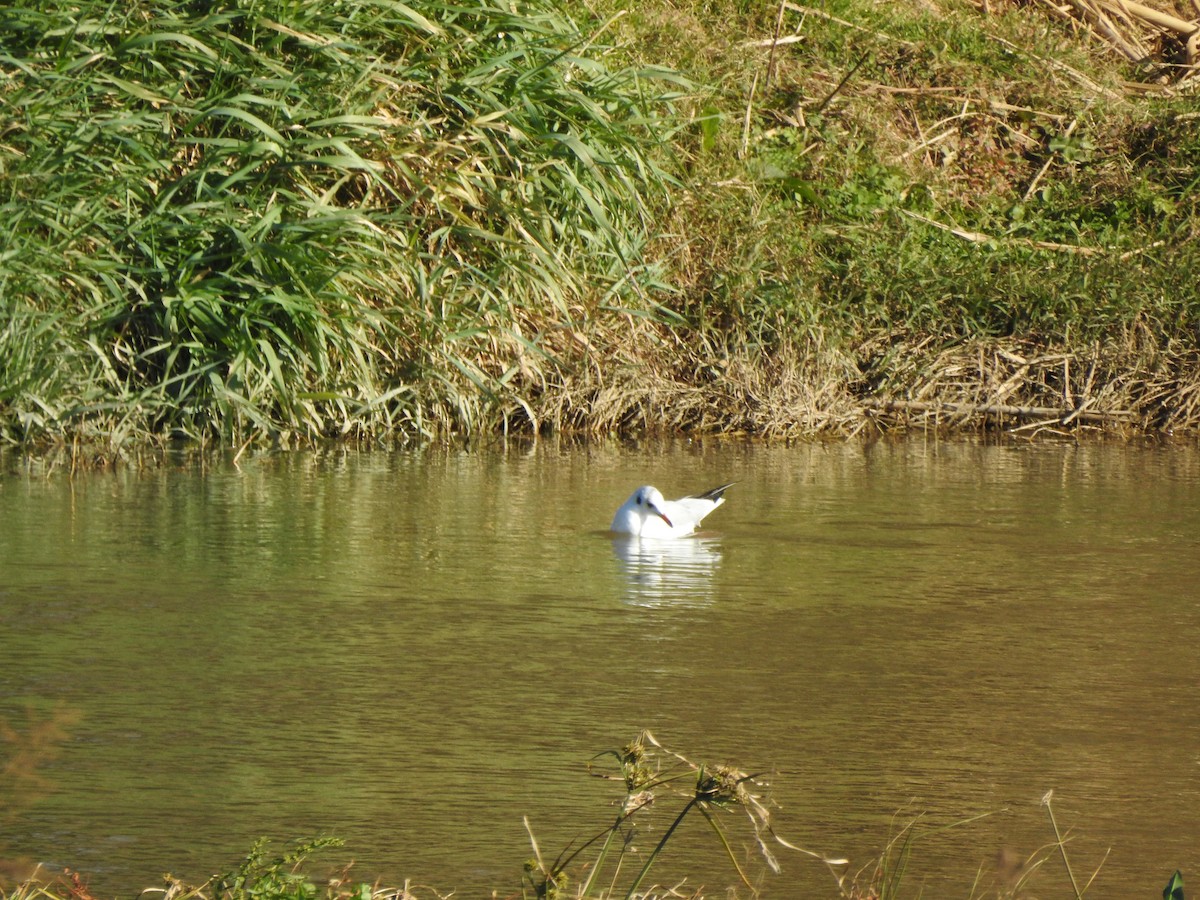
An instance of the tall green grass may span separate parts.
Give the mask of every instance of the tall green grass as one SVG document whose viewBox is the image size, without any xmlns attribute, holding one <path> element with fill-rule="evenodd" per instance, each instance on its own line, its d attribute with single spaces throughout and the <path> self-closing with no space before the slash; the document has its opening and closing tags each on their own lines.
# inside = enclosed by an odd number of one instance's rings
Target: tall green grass
<svg viewBox="0 0 1200 900">
<path fill-rule="evenodd" d="M 662 190 L 667 178 L 654 161 L 670 99 L 661 72 L 607 66 L 602 46 L 551 3 L 232 0 L 214 3 L 138 0 L 123 4 L 44 0 L 0 9 L 0 368 L 0 437 L 9 442 L 94 434 L 116 444 L 149 433 L 238 440 L 247 435 L 429 434 L 447 427 L 471 428 L 513 405 L 508 383 L 556 365 L 544 339 L 546 329 L 580 330 L 598 304 L 645 306 L 638 294 L 648 195 Z"/>
</svg>

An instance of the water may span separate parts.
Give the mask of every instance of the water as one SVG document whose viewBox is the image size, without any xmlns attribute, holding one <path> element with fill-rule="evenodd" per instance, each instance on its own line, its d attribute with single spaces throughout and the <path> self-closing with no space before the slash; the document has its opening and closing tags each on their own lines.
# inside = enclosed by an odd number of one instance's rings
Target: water
<svg viewBox="0 0 1200 900">
<path fill-rule="evenodd" d="M 690 758 L 769 774 L 778 833 L 794 843 L 866 866 L 905 822 L 921 833 L 904 878 L 908 895 L 969 897 L 975 876 L 996 884 L 999 855 L 1021 860 L 1053 841 L 1046 791 L 1080 882 L 1104 863 L 1088 897 L 1156 896 L 1175 868 L 1200 879 L 1200 716 L 1194 668 L 1200 637 L 1200 452 L 1184 447 L 908 443 L 771 448 L 732 442 L 476 453 L 335 453 L 270 456 L 223 468 L 0 480 L 0 859 L 79 869 L 99 896 L 132 895 L 169 872 L 194 882 L 234 866 L 256 840 L 338 835 L 348 843 L 320 860 L 356 861 L 355 874 L 475 897 L 517 889 L 530 848 L 525 816 L 547 856 L 610 822 L 618 788 L 586 774 L 588 760 L 646 729 Z M 737 479 L 702 540 L 648 550 L 607 537 L 608 518 L 635 485 L 651 480 L 671 496 Z M 732 872 L 699 820 L 682 828 L 657 876 L 665 883 L 689 873 L 722 897 Z M 821 864 L 779 849 L 784 874 L 764 878 L 768 897 L 836 896 L 833 878 Z M 1032 877 L 1038 896 L 1068 896 L 1069 878 L 1055 854 Z M 741 854 L 749 831 L 726 818 Z"/>
</svg>

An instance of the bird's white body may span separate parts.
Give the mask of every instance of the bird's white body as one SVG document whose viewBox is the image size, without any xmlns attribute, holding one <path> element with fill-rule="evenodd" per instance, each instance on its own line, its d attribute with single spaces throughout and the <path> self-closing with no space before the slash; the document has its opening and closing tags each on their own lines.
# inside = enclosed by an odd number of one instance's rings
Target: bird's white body
<svg viewBox="0 0 1200 900">
<path fill-rule="evenodd" d="M 638 488 L 617 511 L 610 527 L 611 531 L 643 538 L 670 539 L 685 537 L 694 533 L 702 520 L 724 502 L 723 493 L 732 484 L 726 484 L 697 495 L 670 501 L 666 500 L 658 489 L 647 485 Z"/>
</svg>

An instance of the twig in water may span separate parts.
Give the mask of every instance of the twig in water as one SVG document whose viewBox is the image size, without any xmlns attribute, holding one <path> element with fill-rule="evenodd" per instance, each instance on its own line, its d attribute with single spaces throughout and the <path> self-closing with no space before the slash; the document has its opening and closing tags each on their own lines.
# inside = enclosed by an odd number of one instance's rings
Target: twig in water
<svg viewBox="0 0 1200 900">
<path fill-rule="evenodd" d="M 1065 842 L 1058 828 L 1051 805 L 1053 790 L 1051 789 L 1042 797 L 1042 804 L 1046 807 L 1056 838 L 1059 849 L 1070 879 L 1076 900 L 1082 900 L 1082 895 L 1079 889 L 1068 859 L 1065 846 Z"/>
</svg>

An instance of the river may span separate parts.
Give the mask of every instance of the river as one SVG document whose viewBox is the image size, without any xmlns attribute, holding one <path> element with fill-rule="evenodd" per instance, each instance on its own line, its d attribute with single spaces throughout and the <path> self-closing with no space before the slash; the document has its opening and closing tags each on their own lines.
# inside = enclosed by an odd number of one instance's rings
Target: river
<svg viewBox="0 0 1200 900">
<path fill-rule="evenodd" d="M 916 440 L 771 446 L 739 441 L 517 445 L 473 452 L 442 450 L 267 454 L 202 466 L 184 458 L 147 471 L 9 476 L 0 481 L 0 804 L 0 861 L 78 870 L 97 896 L 132 896 L 169 873 L 195 883 L 235 866 L 261 836 L 282 852 L 293 839 L 335 835 L 347 845 L 319 855 L 316 868 L 354 861 L 357 877 L 469 898 L 519 891 L 522 865 L 533 854 L 525 820 L 547 858 L 611 823 L 621 785 L 588 775 L 588 762 L 646 730 L 690 760 L 761 773 L 777 833 L 793 844 L 850 862 L 839 870 L 865 884 L 890 837 L 912 835 L 901 896 L 992 896 L 1026 862 L 1028 888 L 1039 896 L 1070 896 L 1070 877 L 1055 844 L 1054 818 L 1080 886 L 1099 868 L 1088 897 L 1157 896 L 1175 869 L 1200 885 L 1200 724 L 1196 664 L 1200 632 L 1200 452 L 1189 446 Z M 655 483 L 670 498 L 735 480 L 703 537 L 663 548 L 612 540 L 606 530 L 613 511 L 639 483 Z M 834 874 L 822 863 L 776 844 L 781 875 L 759 863 L 744 814 L 721 816 L 739 861 L 768 897 L 837 897 Z M 737 878 L 704 820 L 694 815 L 670 840 L 652 879 L 724 892 Z M 664 788 L 636 847 L 648 851 L 682 803 Z"/>
</svg>

